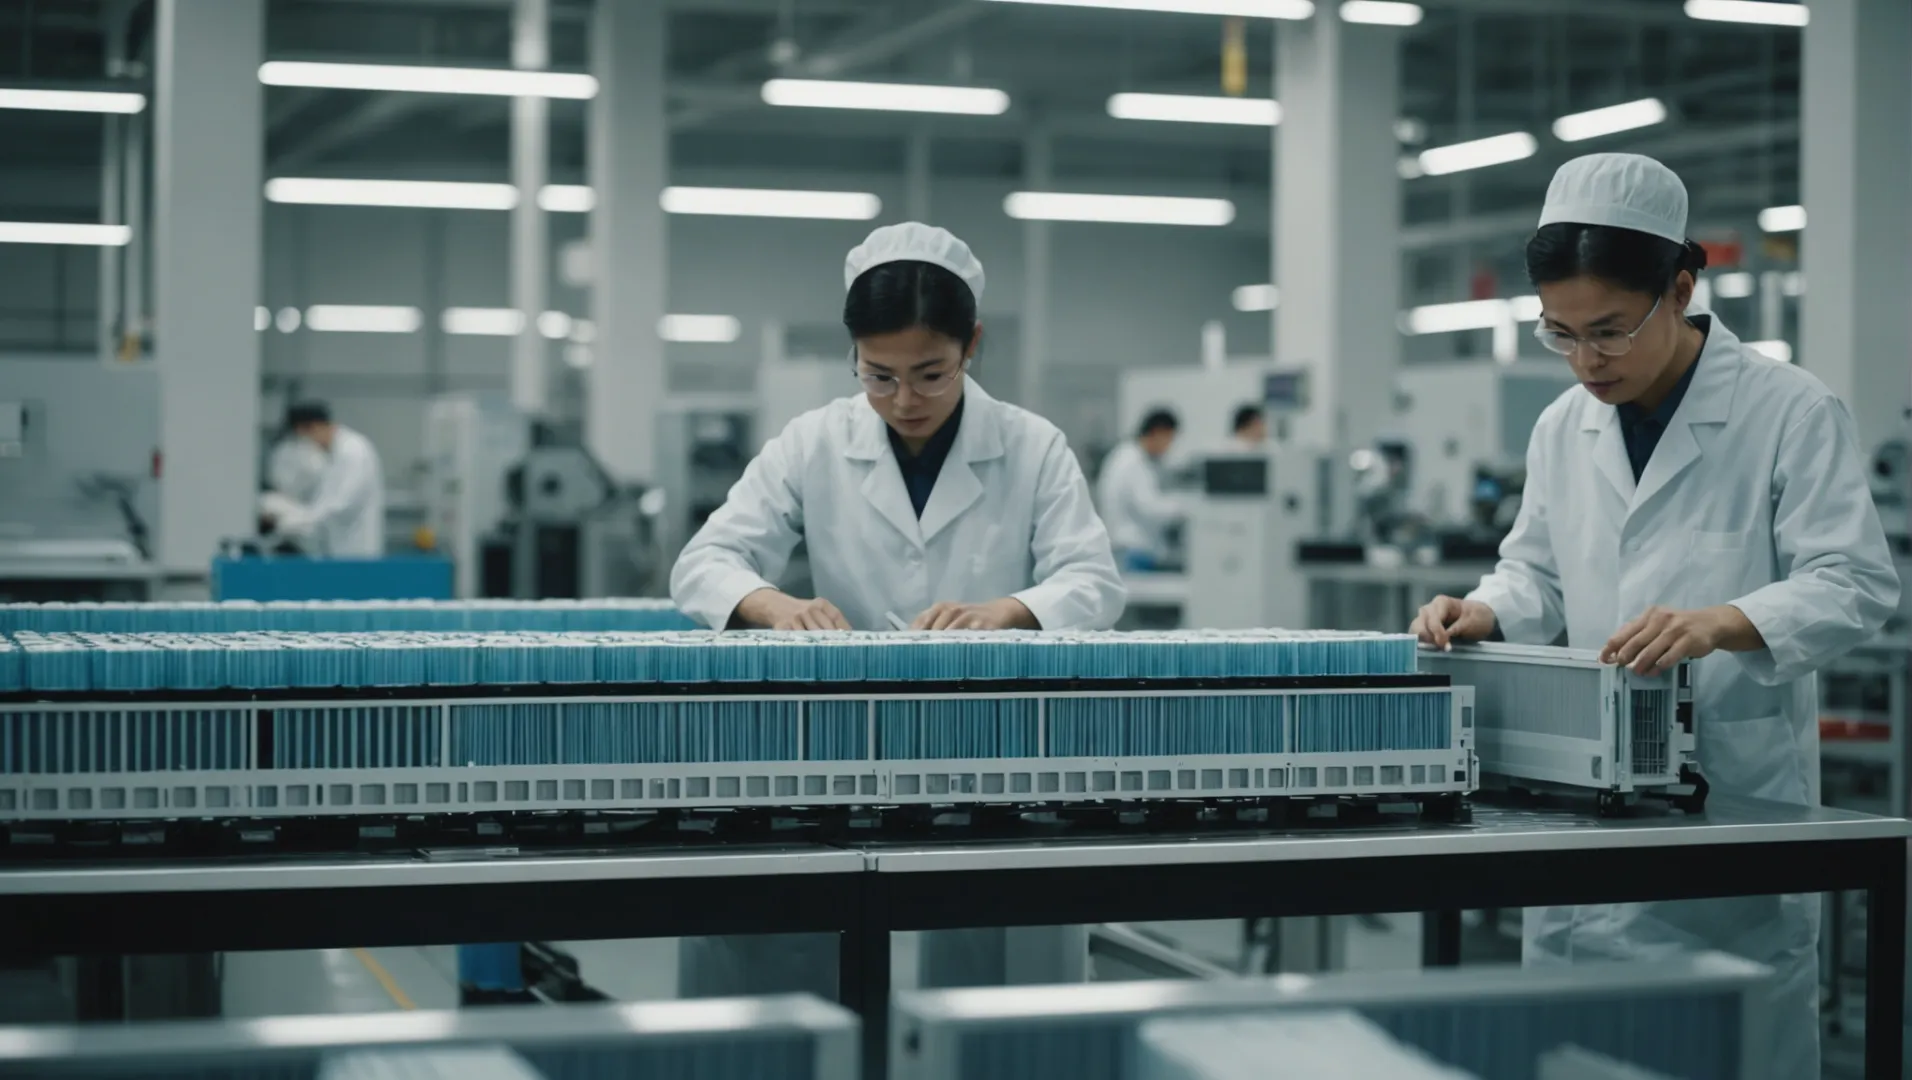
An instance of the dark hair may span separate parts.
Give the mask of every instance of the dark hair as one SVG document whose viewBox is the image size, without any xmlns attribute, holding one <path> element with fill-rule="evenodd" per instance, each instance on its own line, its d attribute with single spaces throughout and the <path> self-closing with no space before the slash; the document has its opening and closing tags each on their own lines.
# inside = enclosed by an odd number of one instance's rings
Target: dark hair
<svg viewBox="0 0 1912 1080">
<path fill-rule="evenodd" d="M 1250 404 L 1239 407 L 1234 414 L 1232 431 L 1237 434 L 1250 425 L 1262 419 L 1264 414 L 1260 406 Z"/>
<path fill-rule="evenodd" d="M 843 321 L 852 338 L 895 332 L 921 326 L 951 338 L 967 349 L 975 339 L 977 323 L 976 299 L 968 284 L 946 268 L 922 261 L 904 260 L 881 264 L 863 272 L 852 282 L 845 299 Z"/>
<path fill-rule="evenodd" d="M 319 423 L 331 423 L 331 412 L 327 403 L 316 401 L 304 401 L 292 405 L 288 408 L 285 419 L 286 428 L 294 429 L 307 424 Z"/>
<path fill-rule="evenodd" d="M 1559 222 L 1542 226 L 1526 245 L 1526 263 L 1530 281 L 1536 286 L 1590 275 L 1629 290 L 1659 296 L 1670 290 L 1681 270 L 1697 275 L 1708 264 L 1704 250 L 1690 239 L 1682 244 L 1654 235 L 1620 227 Z"/>
<path fill-rule="evenodd" d="M 1159 408 L 1149 412 L 1142 421 L 1138 435 L 1145 437 L 1158 431 L 1174 432 L 1179 430 L 1179 421 L 1174 413 L 1166 409 Z"/>
</svg>

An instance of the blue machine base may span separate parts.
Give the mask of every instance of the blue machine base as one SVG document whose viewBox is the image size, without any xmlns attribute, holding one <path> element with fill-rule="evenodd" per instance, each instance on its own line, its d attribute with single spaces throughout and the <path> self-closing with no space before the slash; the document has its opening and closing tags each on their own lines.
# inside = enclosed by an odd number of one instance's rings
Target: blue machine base
<svg viewBox="0 0 1912 1080">
<path fill-rule="evenodd" d="M 422 555 L 363 559 L 315 559 L 296 557 L 215 558 L 211 567 L 212 594 L 215 600 L 285 601 L 414 600 L 450 600 L 453 594 L 453 567 L 449 558 Z"/>
</svg>

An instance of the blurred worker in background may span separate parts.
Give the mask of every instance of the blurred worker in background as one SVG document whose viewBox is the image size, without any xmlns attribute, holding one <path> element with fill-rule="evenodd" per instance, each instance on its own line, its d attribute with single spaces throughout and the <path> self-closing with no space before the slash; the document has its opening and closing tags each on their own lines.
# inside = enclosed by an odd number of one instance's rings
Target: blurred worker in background
<svg viewBox="0 0 1912 1080">
<path fill-rule="evenodd" d="M 1752 351 L 1715 316 L 1689 307 L 1706 254 L 1685 237 L 1688 199 L 1681 181 L 1659 162 L 1635 155 L 1599 154 L 1570 161 L 1556 173 L 1526 260 L 1543 306 L 1539 340 L 1569 361 L 1581 382 L 1544 411 L 1531 436 L 1524 501 L 1496 568 L 1465 600 L 1441 596 L 1422 609 L 1412 629 L 1431 646 L 1502 636 L 1509 641 L 1545 645 L 1564 631 L 1571 647 L 1600 649 L 1605 660 L 1645 675 L 1693 659 L 1701 770 L 1713 791 L 1808 806 L 1818 802 L 1817 668 L 1876 634 L 1897 605 L 1899 585 L 1846 407 L 1809 373 Z M 1774 1075 L 1807 1080 L 1818 1075 L 1818 897 L 1789 896 L 1529 910 L 1525 954 L 1529 963 L 1659 958 L 1687 950 L 1722 949 L 1773 967 Z"/>
<path fill-rule="evenodd" d="M 1233 418 L 1232 435 L 1234 449 L 1255 452 L 1265 449 L 1268 437 L 1268 429 L 1264 412 L 1260 406 L 1249 404 L 1238 408 Z"/>
<path fill-rule="evenodd" d="M 844 322 L 852 341 L 849 364 L 863 391 L 799 417 L 767 444 L 679 558 L 672 575 L 672 598 L 682 611 L 711 628 L 758 627 L 793 630 L 977 629 L 1099 629 L 1114 625 L 1126 601 L 1106 530 L 1092 507 L 1088 486 L 1061 432 L 1047 420 L 993 398 L 966 374 L 982 337 L 976 309 L 984 287 L 984 270 L 967 245 L 943 229 L 909 222 L 877 229 L 846 256 Z M 837 944 L 834 935 L 759 935 L 685 941 L 679 979 L 685 996 L 808 991 L 835 997 Z M 927 985 L 999 984 L 1014 975 L 1002 929 L 925 935 L 923 967 Z M 1031 966 L 1022 981 L 1065 981 L 1086 974 L 1086 935 L 1050 929 L 1029 932 L 1020 952 L 1050 950 L 1054 964 Z M 817 597 L 788 596 L 775 583 L 800 539 L 807 545 Z"/>
<path fill-rule="evenodd" d="M 384 553 L 385 520 L 382 464 L 372 443 L 360 433 L 334 421 L 326 404 L 310 402 L 293 405 L 288 411 L 286 426 L 292 437 L 306 446 L 286 452 L 283 460 L 276 449 L 268 473 L 276 489 L 261 497 L 261 514 L 279 534 L 303 540 L 313 554 L 330 557 L 377 557 Z M 314 485 L 310 475 L 314 451 L 323 459 Z M 281 483 L 304 490 L 278 490 Z"/>
<path fill-rule="evenodd" d="M 1124 570 L 1141 571 L 1160 569 L 1169 560 L 1169 530 L 1183 520 L 1187 511 L 1181 501 L 1163 491 L 1162 462 L 1176 439 L 1180 422 L 1168 409 L 1156 409 L 1145 417 L 1136 438 L 1119 445 L 1106 456 L 1098 482 L 1097 501 Z"/>
</svg>

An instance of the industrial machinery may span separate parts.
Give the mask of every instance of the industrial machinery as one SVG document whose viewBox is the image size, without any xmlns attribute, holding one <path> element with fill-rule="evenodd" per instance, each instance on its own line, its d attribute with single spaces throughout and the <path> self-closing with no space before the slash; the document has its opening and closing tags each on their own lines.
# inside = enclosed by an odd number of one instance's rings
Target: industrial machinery
<svg viewBox="0 0 1912 1080">
<path fill-rule="evenodd" d="M 139 633 L 55 628 L 76 610 L 0 609 L 0 627 L 14 628 L 0 652 L 0 729 L 0 816 L 18 833 L 31 823 L 220 820 L 386 819 L 486 813 L 964 806 L 981 810 L 1047 805 L 1114 805 L 1179 813 L 1210 804 L 1334 815 L 1343 806 L 1456 814 L 1475 783 L 1470 690 L 1415 670 L 1412 638 L 1396 635 L 1262 632 L 1146 635 L 1045 633 L 923 634 L 637 633 L 607 629 L 633 609 L 573 603 L 547 622 L 540 604 L 519 611 L 536 630 L 260 630 Z M 382 626 L 437 624 L 434 606 L 389 604 L 355 616 Z M 324 627 L 354 616 L 351 605 L 324 605 Z M 219 614 L 193 608 L 182 617 L 213 626 Z M 117 626 L 87 607 L 82 625 Z"/>
<path fill-rule="evenodd" d="M 840 1007 L 803 995 L 778 997 L 611 1005 L 575 1005 L 559 1010 L 488 1010 L 462 1013 L 406 1012 L 128 1025 L 0 1029 L 0 1078 L 91 1080 L 276 1080 L 287 1077 L 315 1077 L 319 1080 L 453 1080 L 588 1080 L 601 1077 L 667 1076 L 680 1080 L 853 1080 L 857 1075 L 857 1018 Z"/>
<path fill-rule="evenodd" d="M 1487 1080 L 1529 1080 L 1539 1059 L 1569 1045 L 1688 1080 L 1765 1080 L 1768 1074 L 1767 968 L 1725 954 L 1704 953 L 1658 963 L 1524 969 L 1479 967 L 1187 982 L 1152 982 L 905 992 L 894 1001 L 890 1056 L 893 1080 L 1099 1080 L 1111 1076 L 1133 1076 L 1149 1049 L 1138 1029 L 1172 1019 L 1212 1021 L 1230 1017 L 1320 1015 L 1322 1010 L 1349 1010 L 1433 1058 Z"/>
<path fill-rule="evenodd" d="M 505 478 L 512 464 L 522 459 L 529 446 L 529 429 L 522 417 L 503 398 L 469 393 L 441 395 L 428 402 L 423 437 L 425 472 L 423 487 L 427 526 L 432 530 L 439 550 L 453 560 L 456 597 L 469 598 L 483 594 L 483 539 L 502 525 L 508 509 Z"/>
<path fill-rule="evenodd" d="M 1697 719 L 1694 712 L 1691 664 L 1685 661 L 1661 676 L 1641 676 L 1601 660 L 1596 651 L 1501 644 L 1456 645 L 1451 652 L 1422 649 L 1421 667 L 1475 688 L 1478 749 L 1484 773 L 1508 787 L 1530 789 L 1560 788 L 1596 793 L 1602 812 L 1619 811 L 1643 795 L 1666 797 L 1675 806 L 1695 813 L 1703 808 L 1708 788 L 1697 761 Z"/>
<path fill-rule="evenodd" d="M 1350 1010 L 1204 1018 L 1171 1017 L 1145 1022 L 1137 1029 L 1136 1080 L 1369 1080 L 1378 1076 L 1395 1080 L 1478 1080 L 1478 1076 L 1445 1066 L 1423 1051 L 1398 1041 L 1380 1026 Z"/>
<path fill-rule="evenodd" d="M 1506 363 L 1486 362 L 1407 365 L 1396 376 L 1396 416 L 1388 428 L 1412 450 L 1413 459 L 1405 505 L 1438 527 L 1464 524 L 1471 519 L 1478 469 L 1501 470 L 1523 465 L 1530 434 L 1541 413 L 1576 381 L 1565 364 L 1543 361 Z"/>
<path fill-rule="evenodd" d="M 1317 520 L 1317 475 L 1310 457 L 1272 448 L 1264 453 L 1212 455 L 1200 461 L 1201 490 L 1191 509 L 1188 530 L 1188 591 L 1184 620 L 1188 626 L 1218 628 L 1307 625 L 1307 586 L 1297 570 L 1297 544 L 1312 533 Z"/>
</svg>

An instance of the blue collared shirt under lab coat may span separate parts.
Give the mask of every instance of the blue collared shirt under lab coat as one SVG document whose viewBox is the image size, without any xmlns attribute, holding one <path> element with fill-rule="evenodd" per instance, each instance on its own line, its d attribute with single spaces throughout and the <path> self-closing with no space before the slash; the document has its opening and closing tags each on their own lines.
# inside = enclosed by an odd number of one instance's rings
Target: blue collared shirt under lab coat
<svg viewBox="0 0 1912 1080">
<path fill-rule="evenodd" d="M 1616 406 L 1627 456 L 1636 484 L 1641 480 L 1654 451 L 1671 422 L 1693 379 L 1698 363 L 1698 356 L 1665 399 L 1650 412 L 1633 403 Z M 1707 316 L 1695 316 L 1693 322 L 1703 332 L 1702 353 L 1704 349 L 1704 336 L 1710 331 L 1711 319 Z"/>
</svg>

